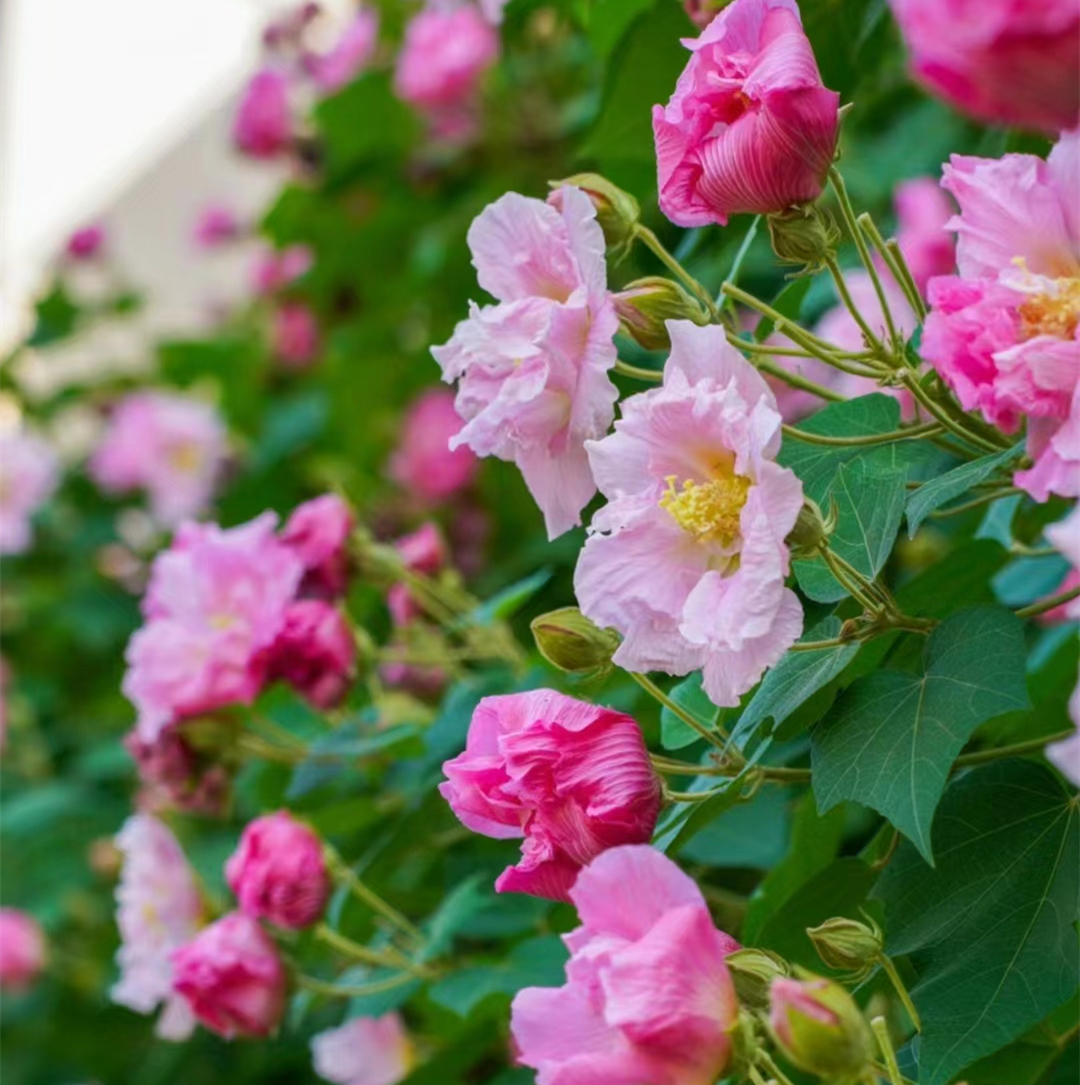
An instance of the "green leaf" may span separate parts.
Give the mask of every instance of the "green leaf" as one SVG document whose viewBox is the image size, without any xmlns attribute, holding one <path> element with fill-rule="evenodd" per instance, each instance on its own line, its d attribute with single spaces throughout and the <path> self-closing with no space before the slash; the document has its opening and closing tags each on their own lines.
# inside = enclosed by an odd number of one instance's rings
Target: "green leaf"
<svg viewBox="0 0 1080 1085">
<path fill-rule="evenodd" d="M 654 6 L 655 0 L 596 0 L 589 12 L 588 34 L 594 48 L 600 57 L 607 57 L 622 38 L 633 22 L 645 11 Z"/>
<path fill-rule="evenodd" d="M 1080 832 L 1076 803 L 1048 769 L 1030 762 L 1009 761 L 987 765 L 957 778 L 946 792 L 934 833 L 934 847 L 941 861 L 936 870 L 926 866 L 914 848 L 904 843 L 884 873 L 874 894 L 885 903 L 889 953 L 909 956 L 919 976 L 911 994 L 923 1020 L 919 1085 L 944 1085 L 967 1065 L 1011 1043 L 1075 993 L 1080 974 L 1074 924 L 1077 912 L 1077 884 L 1080 879 Z"/>
<path fill-rule="evenodd" d="M 966 463 L 921 485 L 908 499 L 906 509 L 909 537 L 914 537 L 920 525 L 929 513 L 965 493 L 973 486 L 990 477 L 998 468 L 1016 458 L 1024 450 L 1021 444 L 1013 448 Z"/>
<path fill-rule="evenodd" d="M 943 622 L 928 639 L 924 654 L 924 675 L 885 670 L 856 681 L 840 698 L 832 714 L 816 727 L 812 735 L 813 789 L 822 813 L 845 800 L 857 801 L 880 812 L 913 842 L 931 864 L 931 822 L 954 761 L 980 722 L 1027 706 L 1023 624 L 1004 608 L 986 607 L 962 611 Z"/>
<path fill-rule="evenodd" d="M 479 624 L 487 625 L 497 620 L 504 620 L 510 618 L 536 594 L 551 578 L 553 574 L 550 569 L 542 569 L 497 593 L 473 611 L 471 619 Z"/>
<path fill-rule="evenodd" d="M 700 719 L 706 724 L 715 723 L 719 711 L 702 689 L 702 676 L 700 672 L 695 672 L 671 689 L 669 696 L 674 703 Z M 700 740 L 700 735 L 667 707 L 663 707 L 660 714 L 661 730 L 661 742 L 664 748 L 672 751 L 682 749 Z"/>
<path fill-rule="evenodd" d="M 422 751 L 421 730 L 412 724 L 402 724 L 364 735 L 360 731 L 356 720 L 345 723 L 311 743 L 308 749 L 308 757 L 295 768 L 286 796 L 290 800 L 296 800 L 337 777 L 352 761 L 377 753 L 386 753 L 392 750 L 402 757 Z"/>
<path fill-rule="evenodd" d="M 676 851 L 696 834 L 714 821 L 738 802 L 742 796 L 744 781 L 737 779 L 729 780 L 725 786 L 714 777 L 701 776 L 696 778 L 687 791 L 698 792 L 721 787 L 718 793 L 698 803 L 676 803 L 671 805 L 660 818 L 653 836 L 653 846 L 662 852 Z"/>
<path fill-rule="evenodd" d="M 770 869 L 783 858 L 788 846 L 788 807 L 790 794 L 782 788 L 769 787 L 761 790 L 749 802 L 737 804 L 715 817 L 679 849 L 679 854 L 692 861 L 717 868 L 745 868 Z"/>
</svg>

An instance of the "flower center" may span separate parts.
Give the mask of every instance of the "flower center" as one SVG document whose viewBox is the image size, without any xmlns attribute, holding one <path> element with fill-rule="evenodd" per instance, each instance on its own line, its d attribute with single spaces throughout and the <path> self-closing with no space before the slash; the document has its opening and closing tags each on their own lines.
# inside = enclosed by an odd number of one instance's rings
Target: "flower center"
<svg viewBox="0 0 1080 1085">
<path fill-rule="evenodd" d="M 1074 338 L 1080 321 L 1080 279 L 1059 278 L 1053 281 L 1054 290 L 1031 296 L 1018 308 L 1021 321 L 1021 334 L 1024 340 L 1040 335 L 1046 335 L 1065 340 Z"/>
<path fill-rule="evenodd" d="M 201 449 L 196 443 L 184 441 L 176 444 L 167 450 L 166 457 L 173 468 L 184 474 L 195 474 L 201 465 Z"/>
<path fill-rule="evenodd" d="M 746 502 L 751 480 L 729 470 L 718 478 L 702 483 L 684 479 L 679 489 L 676 476 L 666 476 L 667 489 L 661 497 L 659 503 L 679 526 L 699 542 L 714 542 L 726 547 L 731 546 L 738 537 L 740 529 L 740 514 Z"/>
</svg>

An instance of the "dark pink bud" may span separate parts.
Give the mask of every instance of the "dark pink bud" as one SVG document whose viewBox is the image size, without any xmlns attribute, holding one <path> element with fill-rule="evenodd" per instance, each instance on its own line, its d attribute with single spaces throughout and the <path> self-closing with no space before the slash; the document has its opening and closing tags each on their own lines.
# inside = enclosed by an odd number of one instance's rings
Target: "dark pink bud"
<svg viewBox="0 0 1080 1085">
<path fill-rule="evenodd" d="M 287 302 L 280 306 L 275 315 L 273 331 L 273 346 L 275 355 L 284 366 L 291 369 L 305 369 L 316 360 L 320 347 L 320 334 L 318 322 L 310 308 L 300 302 Z"/>
<path fill-rule="evenodd" d="M 75 231 L 69 238 L 66 248 L 67 254 L 71 259 L 79 261 L 89 261 L 101 254 L 105 241 L 105 231 L 103 226 L 96 224 Z"/>
<path fill-rule="evenodd" d="M 0 907 L 0 990 L 23 991 L 30 987 L 43 969 L 46 957 L 46 940 L 41 928 L 33 917 L 17 909 Z"/>
<path fill-rule="evenodd" d="M 250 157 L 261 159 L 273 158 L 288 149 L 294 137 L 294 128 L 289 96 L 289 82 L 287 76 L 279 70 L 268 68 L 255 74 L 250 81 L 240 102 L 234 124 L 234 140 L 239 150 Z"/>
<path fill-rule="evenodd" d="M 328 709 L 340 703 L 349 689 L 355 668 L 356 648 L 351 630 L 341 613 L 332 605 L 317 598 L 293 602 L 286 611 L 284 625 L 268 652 L 266 671 L 268 680 L 281 679 L 293 686 L 313 705 L 322 709 Z"/>
</svg>

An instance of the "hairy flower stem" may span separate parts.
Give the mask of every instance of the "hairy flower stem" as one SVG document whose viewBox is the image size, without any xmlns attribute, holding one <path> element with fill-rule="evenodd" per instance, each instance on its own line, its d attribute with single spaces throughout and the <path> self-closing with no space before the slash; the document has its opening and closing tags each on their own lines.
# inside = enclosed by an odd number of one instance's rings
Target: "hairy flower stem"
<svg viewBox="0 0 1080 1085">
<path fill-rule="evenodd" d="M 844 402 L 848 399 L 844 395 L 797 374 L 791 372 L 764 358 L 755 358 L 751 362 L 759 371 L 775 378 L 787 384 L 791 387 L 806 391 L 828 402 Z M 735 337 L 729 337 L 729 341 L 738 348 L 743 341 Z"/>
<path fill-rule="evenodd" d="M 793 1085 L 791 1079 L 785 1074 L 780 1069 L 776 1063 L 767 1052 L 763 1050 L 759 1050 L 757 1054 L 757 1059 L 764 1067 L 769 1074 L 781 1085 Z"/>
<path fill-rule="evenodd" d="M 644 381 L 659 383 L 664 379 L 662 371 L 635 366 L 618 359 L 615 364 L 614 371 L 628 377 Z"/>
<path fill-rule="evenodd" d="M 298 973 L 295 977 L 297 985 L 302 989 L 317 994 L 339 998 L 350 998 L 363 997 L 384 992 L 414 981 L 417 977 L 405 972 L 385 979 L 357 985 L 340 985 Z"/>
<path fill-rule="evenodd" d="M 835 447 L 876 445 L 937 435 L 946 431 L 939 423 L 933 422 L 906 427 L 884 433 L 847 437 L 836 437 L 809 432 L 784 423 L 782 430 L 785 436 L 807 443 Z"/>
<path fill-rule="evenodd" d="M 916 1030 L 921 1032 L 921 1020 L 908 992 L 893 962 L 886 954 L 882 953 L 876 959 L 888 977 L 893 986 L 911 1021 Z"/>
<path fill-rule="evenodd" d="M 965 754 L 957 758 L 953 768 L 969 767 L 1000 759 L 1038 752 L 1048 745 L 1067 739 L 1076 733 L 1075 728 L 1070 729 L 1047 736 L 1002 747 L 997 747 Z"/>
<path fill-rule="evenodd" d="M 1075 599 L 1080 595 L 1080 585 L 1063 591 L 1015 611 L 1016 616 L 1022 619 L 1027 619 L 1043 614 Z"/>
<path fill-rule="evenodd" d="M 1008 497 L 1025 492 L 1014 486 L 1007 486 L 981 495 L 962 504 L 931 512 L 930 516 L 935 519 L 943 519 L 969 511 Z"/>
<path fill-rule="evenodd" d="M 639 224 L 634 229 L 634 237 L 642 241 L 645 245 L 682 283 L 705 307 L 713 323 L 724 324 L 724 319 L 711 295 L 682 265 L 666 248 L 652 230 Z"/>
<path fill-rule="evenodd" d="M 906 260 L 897 242 L 893 239 L 885 240 L 868 212 L 857 216 L 857 225 L 877 250 L 897 284 L 903 292 L 907 301 L 920 322 L 924 321 L 927 311 L 925 305 Z"/>
<path fill-rule="evenodd" d="M 629 672 L 631 677 L 652 697 L 698 734 L 702 738 L 717 748 L 723 748 L 727 737 L 721 730 L 705 723 L 677 704 L 646 676 L 635 672 Z"/>
<path fill-rule="evenodd" d="M 889 1079 L 891 1085 L 904 1085 L 904 1079 L 901 1074 L 891 1040 L 888 1034 L 887 1023 L 883 1017 L 877 1016 L 871 1020 L 871 1028 L 877 1041 L 879 1049 L 884 1060 Z"/>
<path fill-rule="evenodd" d="M 884 344 L 877 334 L 872 330 L 869 324 L 854 301 L 847 286 L 843 273 L 834 257 L 827 257 L 825 263 L 833 279 L 836 289 L 841 301 L 855 321 L 868 345 L 880 356 L 889 357 Z"/>
<path fill-rule="evenodd" d="M 413 924 L 396 909 L 367 886 L 330 844 L 324 844 L 324 855 L 329 869 L 336 879 L 343 884 L 359 899 L 385 918 L 411 941 L 419 947 L 425 944 L 424 936 Z"/>
<path fill-rule="evenodd" d="M 385 950 L 375 950 L 357 943 L 324 924 L 319 924 L 315 931 L 316 936 L 343 955 L 372 966 L 407 971 L 419 977 L 428 977 L 429 971 L 411 961 L 402 954 L 389 948 Z"/>
</svg>

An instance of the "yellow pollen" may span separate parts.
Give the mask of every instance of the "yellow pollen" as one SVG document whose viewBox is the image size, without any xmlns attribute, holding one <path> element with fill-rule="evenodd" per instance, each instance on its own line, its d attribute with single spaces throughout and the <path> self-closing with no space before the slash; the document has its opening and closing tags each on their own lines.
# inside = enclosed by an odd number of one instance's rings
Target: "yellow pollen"
<svg viewBox="0 0 1080 1085">
<path fill-rule="evenodd" d="M 676 476 L 666 476 L 667 489 L 660 499 L 659 505 L 666 510 L 681 528 L 700 542 L 715 542 L 728 547 L 737 539 L 740 529 L 740 513 L 746 501 L 751 482 L 749 478 L 731 473 L 704 483 L 684 479 L 679 490 Z"/>
<path fill-rule="evenodd" d="M 192 442 L 181 442 L 168 449 L 166 454 L 169 461 L 176 470 L 186 474 L 194 474 L 200 466 L 202 458 L 199 446 Z"/>
<path fill-rule="evenodd" d="M 1034 294 L 1019 306 L 1019 314 L 1021 322 L 1020 333 L 1024 341 L 1039 335 L 1044 335 L 1066 340 L 1074 339 L 1080 320 L 1080 279 L 1059 278 L 1055 282 L 1057 289 L 1052 293 Z"/>
</svg>

